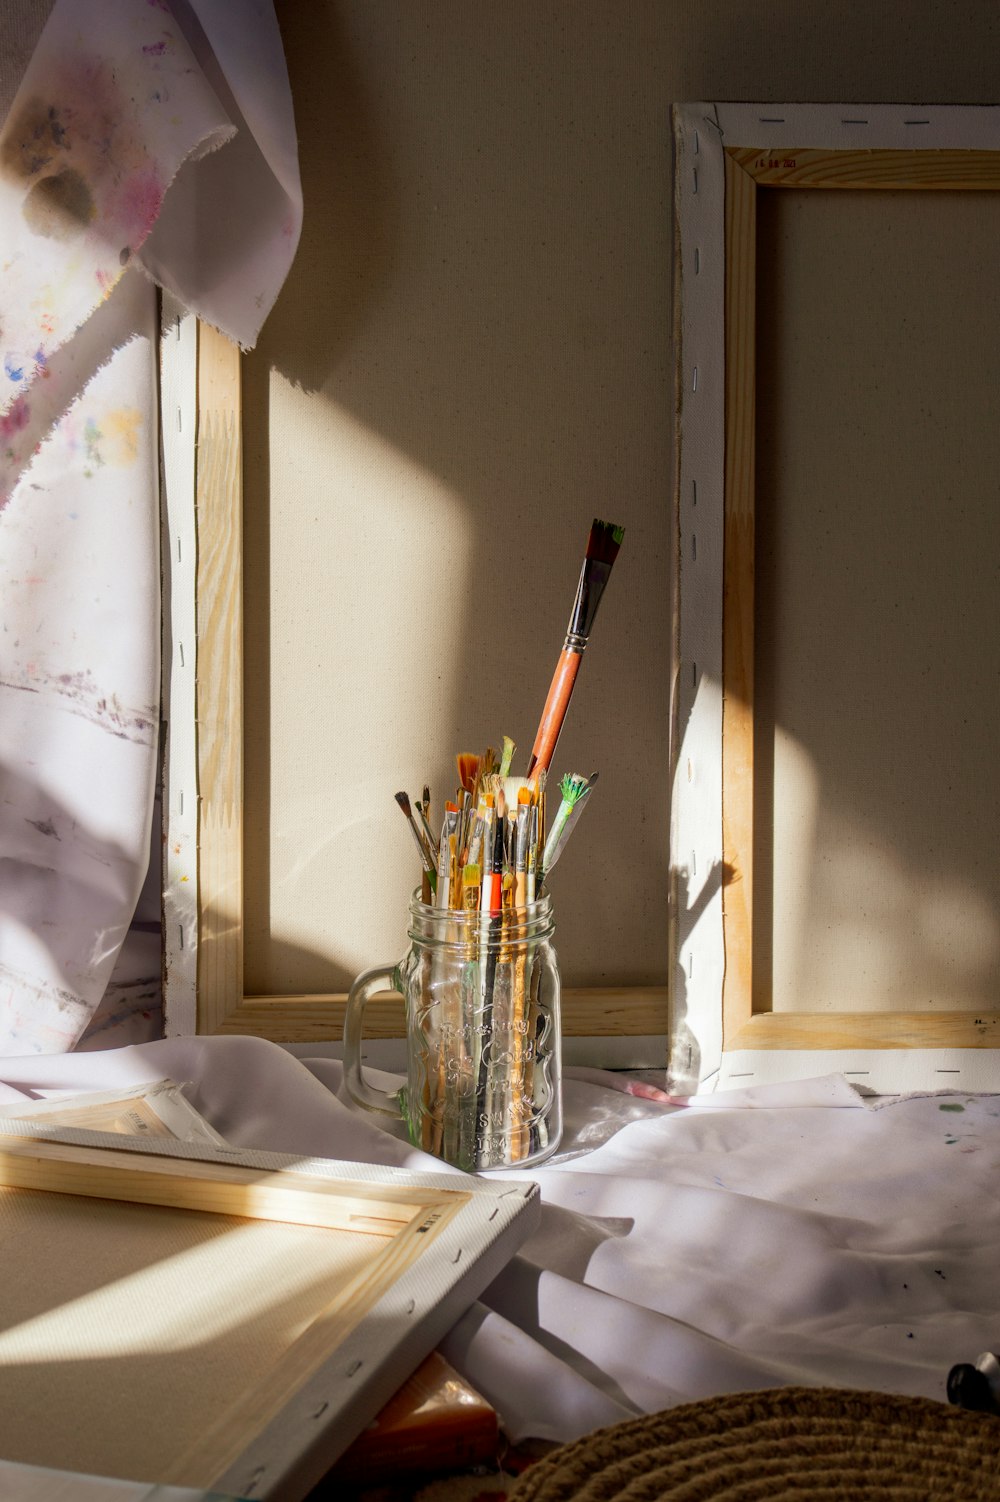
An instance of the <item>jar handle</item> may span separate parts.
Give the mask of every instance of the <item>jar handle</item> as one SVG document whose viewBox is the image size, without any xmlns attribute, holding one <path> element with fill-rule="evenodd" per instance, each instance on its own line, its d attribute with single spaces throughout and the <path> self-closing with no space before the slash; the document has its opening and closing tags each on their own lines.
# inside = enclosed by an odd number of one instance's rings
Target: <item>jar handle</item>
<svg viewBox="0 0 1000 1502">
<path fill-rule="evenodd" d="M 399 1117 L 401 1113 L 398 1096 L 381 1090 L 369 1084 L 364 1078 L 361 1065 L 361 1050 L 364 1010 L 369 1000 L 377 993 L 391 991 L 401 994 L 394 983 L 394 969 L 386 965 L 368 970 L 356 978 L 352 986 L 348 997 L 344 1023 L 344 1078 L 347 1091 L 355 1102 L 368 1109 Z"/>
</svg>

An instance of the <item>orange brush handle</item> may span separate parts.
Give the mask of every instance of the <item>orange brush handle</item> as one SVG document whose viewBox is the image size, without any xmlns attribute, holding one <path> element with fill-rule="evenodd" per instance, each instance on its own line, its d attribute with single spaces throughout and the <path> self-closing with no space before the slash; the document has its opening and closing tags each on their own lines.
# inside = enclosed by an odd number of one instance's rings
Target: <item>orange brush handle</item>
<svg viewBox="0 0 1000 1502">
<path fill-rule="evenodd" d="M 582 659 L 582 653 L 565 647 L 560 656 L 544 708 L 532 752 L 527 776 L 536 778 L 543 771 L 547 772 L 563 725 L 576 678 Z"/>
</svg>

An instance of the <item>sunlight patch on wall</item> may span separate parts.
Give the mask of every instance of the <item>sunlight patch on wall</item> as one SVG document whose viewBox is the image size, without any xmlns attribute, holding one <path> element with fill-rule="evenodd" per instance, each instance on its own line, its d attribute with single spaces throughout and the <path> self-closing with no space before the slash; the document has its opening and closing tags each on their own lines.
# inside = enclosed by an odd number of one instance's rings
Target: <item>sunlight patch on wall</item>
<svg viewBox="0 0 1000 1502">
<path fill-rule="evenodd" d="M 270 457 L 270 718 L 258 732 L 269 736 L 270 775 L 268 844 L 274 876 L 270 900 L 271 943 L 281 945 L 282 989 L 295 989 L 296 950 L 308 963 L 330 961 L 332 989 L 341 989 L 376 957 L 393 958 L 402 938 L 408 894 L 417 877 L 411 840 L 392 795 L 402 787 L 418 798 L 423 782 L 444 759 L 451 763 L 461 735 L 455 667 L 474 592 L 472 535 L 462 498 L 380 435 L 331 402 L 314 400 L 272 372 L 272 431 L 282 434 Z M 448 789 L 435 788 L 438 817 Z"/>
<path fill-rule="evenodd" d="M 802 831 L 787 844 L 794 856 L 782 865 L 776 837 L 774 927 L 774 1006 L 776 1010 L 949 1011 L 987 1006 L 1000 960 L 1000 916 L 982 890 L 958 871 L 923 869 L 909 861 L 878 828 L 831 799 L 813 806 L 814 843 Z"/>
</svg>

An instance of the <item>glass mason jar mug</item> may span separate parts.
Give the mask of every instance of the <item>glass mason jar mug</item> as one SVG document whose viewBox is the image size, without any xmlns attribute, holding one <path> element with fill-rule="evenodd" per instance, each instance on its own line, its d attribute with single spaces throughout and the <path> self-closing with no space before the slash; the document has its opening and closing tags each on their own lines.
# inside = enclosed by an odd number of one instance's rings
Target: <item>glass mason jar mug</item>
<svg viewBox="0 0 1000 1502">
<path fill-rule="evenodd" d="M 415 892 L 409 911 L 410 950 L 398 965 L 376 967 L 359 976 L 349 992 L 344 1031 L 345 1084 L 353 1100 L 368 1108 L 404 1118 L 411 1143 L 464 1170 L 531 1167 L 555 1151 L 562 1132 L 560 980 L 552 936 L 554 929 L 550 897 L 544 890 L 534 903 L 493 913 L 460 911 L 427 906 Z M 376 993 L 396 990 L 405 1002 L 408 1078 L 396 1096 L 377 1089 L 363 1078 L 360 1056 L 364 1007 Z"/>
</svg>

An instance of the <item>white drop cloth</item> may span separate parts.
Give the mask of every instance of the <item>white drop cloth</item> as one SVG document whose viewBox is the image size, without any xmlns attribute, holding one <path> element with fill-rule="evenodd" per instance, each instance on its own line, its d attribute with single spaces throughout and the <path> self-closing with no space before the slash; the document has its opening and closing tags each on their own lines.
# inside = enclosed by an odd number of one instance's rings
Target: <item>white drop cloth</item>
<svg viewBox="0 0 1000 1502">
<path fill-rule="evenodd" d="M 159 1029 L 159 884 L 141 900 L 148 870 L 160 730 L 157 283 L 243 346 L 252 346 L 294 256 L 302 214 L 291 98 L 273 0 L 55 0 L 23 77 L 5 56 L 6 21 L 0 6 L 0 688 L 0 1053 L 60 1052 L 75 1047 L 92 1020 L 97 1041 Z M 154 876 L 159 866 L 159 831 L 152 840 Z"/>
<path fill-rule="evenodd" d="M 948 1368 L 1000 1344 L 1000 1301 L 996 1272 L 1000 1227 L 1000 1096 L 938 1095 L 864 1101 L 841 1077 L 704 1096 L 677 1108 L 638 1099 L 571 1073 L 564 1086 L 567 1130 L 559 1155 L 535 1172 L 545 1201 L 541 1228 L 450 1334 L 441 1349 L 498 1408 L 510 1437 L 566 1440 L 621 1417 L 723 1392 L 794 1383 L 854 1386 L 944 1399 Z M 99 1052 L 4 1059 L 0 1104 L 55 1091 L 101 1090 L 169 1077 L 184 1085 L 189 1101 L 234 1145 L 432 1169 L 443 1167 L 341 1100 L 342 1068 L 333 1057 L 298 1058 L 277 1045 L 246 1038 L 187 1038 Z"/>
</svg>

